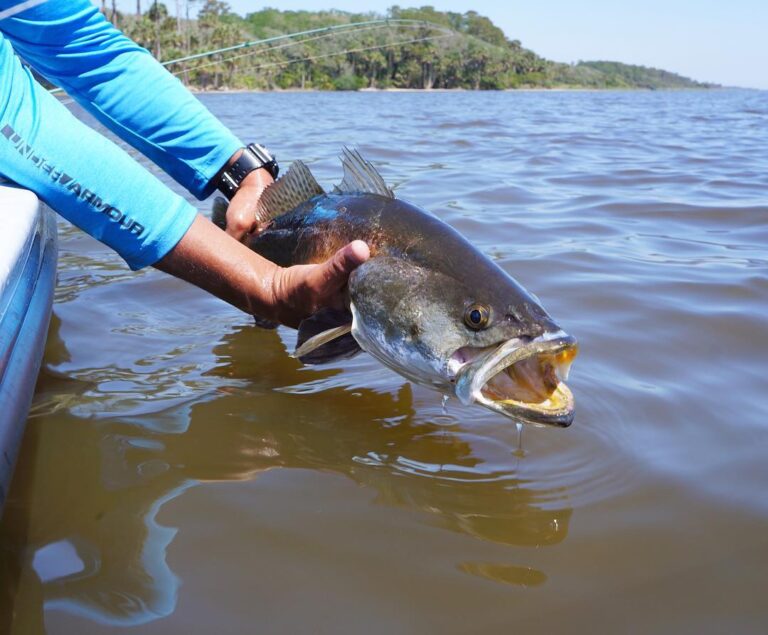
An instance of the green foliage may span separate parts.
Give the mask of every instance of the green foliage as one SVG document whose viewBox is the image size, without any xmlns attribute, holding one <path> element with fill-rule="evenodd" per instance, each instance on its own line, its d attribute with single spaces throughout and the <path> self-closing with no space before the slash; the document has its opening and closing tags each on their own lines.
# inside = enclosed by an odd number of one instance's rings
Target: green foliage
<svg viewBox="0 0 768 635">
<path fill-rule="evenodd" d="M 596 88 L 642 89 L 715 88 L 713 84 L 701 83 L 667 71 L 641 66 L 624 64 L 616 62 L 590 61 L 571 65 L 551 63 L 548 76 L 555 85 Z"/>
<path fill-rule="evenodd" d="M 668 71 L 641 66 L 624 64 L 616 62 L 597 61 L 579 62 L 576 68 L 596 71 L 611 79 L 615 83 L 630 87 L 653 89 L 674 88 L 713 88 L 714 84 L 700 83 Z"/>
<path fill-rule="evenodd" d="M 226 2 L 215 0 L 205 0 L 205 4 L 200 10 L 198 14 L 198 19 L 219 18 L 233 14 L 232 13 L 230 5 Z"/>
<path fill-rule="evenodd" d="M 335 90 L 349 91 L 352 90 L 358 90 L 364 87 L 365 83 L 364 78 L 348 73 L 334 79 L 332 83 Z"/>
<path fill-rule="evenodd" d="M 552 62 L 523 47 L 519 40 L 510 40 L 491 20 L 473 11 L 462 13 L 437 11 L 432 5 L 415 8 L 391 7 L 385 16 L 337 11 L 284 11 L 268 7 L 242 17 L 232 12 L 229 3 L 218 0 L 187 0 L 187 5 L 199 8 L 197 19 L 183 20 L 170 17 L 164 3 L 151 2 L 144 15 L 118 15 L 120 28 L 163 61 L 279 35 L 384 18 L 422 21 L 426 24 L 405 28 L 373 26 L 350 32 L 321 33 L 282 42 L 272 47 L 261 45 L 208 56 L 168 68 L 185 82 L 199 88 L 358 90 L 364 88 L 453 89 L 496 90 L 534 87 L 603 88 L 695 88 L 711 87 L 665 71 L 611 62 L 583 62 L 573 65 Z"/>
<path fill-rule="evenodd" d="M 156 1 L 151 3 L 150 7 L 146 14 L 145 14 L 149 20 L 154 21 L 162 20 L 168 17 L 168 11 L 167 7 L 164 3 L 156 2 Z"/>
</svg>

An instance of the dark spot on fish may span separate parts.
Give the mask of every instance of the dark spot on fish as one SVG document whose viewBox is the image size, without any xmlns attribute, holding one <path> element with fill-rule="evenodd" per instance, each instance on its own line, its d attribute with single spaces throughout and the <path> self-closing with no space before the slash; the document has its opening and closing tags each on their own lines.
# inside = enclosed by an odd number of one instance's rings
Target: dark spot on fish
<svg viewBox="0 0 768 635">
<path fill-rule="evenodd" d="M 409 332 L 412 337 L 416 337 L 420 335 L 421 331 L 421 329 L 418 324 L 414 323 L 412 324 L 411 324 L 409 328 Z"/>
</svg>

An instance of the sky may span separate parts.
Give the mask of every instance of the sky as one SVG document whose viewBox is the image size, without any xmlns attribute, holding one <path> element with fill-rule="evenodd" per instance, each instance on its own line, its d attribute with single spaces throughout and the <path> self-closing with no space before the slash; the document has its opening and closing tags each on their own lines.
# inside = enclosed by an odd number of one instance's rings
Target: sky
<svg viewBox="0 0 768 635">
<path fill-rule="evenodd" d="M 490 18 L 511 39 L 519 39 L 524 46 L 549 59 L 562 62 L 576 62 L 580 60 L 608 60 L 661 68 L 698 80 L 734 86 L 768 89 L 768 0 L 588 0 L 418 0 L 414 2 L 403 0 L 282 0 L 266 4 L 249 0 L 228 0 L 232 10 L 243 15 L 270 5 L 285 10 L 307 10 L 336 9 L 348 11 L 374 11 L 383 14 L 393 3 L 405 7 L 429 4 L 439 10 L 463 12 L 471 9 Z M 120 10 L 135 10 L 135 0 L 118 0 Z M 167 5 L 174 14 L 177 0 L 166 0 Z M 149 6 L 150 0 L 142 0 L 142 5 Z"/>
</svg>

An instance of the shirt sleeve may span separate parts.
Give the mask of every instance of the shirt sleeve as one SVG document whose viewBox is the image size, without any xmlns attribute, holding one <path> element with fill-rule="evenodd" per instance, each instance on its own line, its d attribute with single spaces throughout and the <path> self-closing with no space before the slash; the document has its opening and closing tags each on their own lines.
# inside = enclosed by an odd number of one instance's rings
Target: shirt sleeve
<svg viewBox="0 0 768 635">
<path fill-rule="evenodd" d="M 0 22 L 0 27 L 18 53 L 43 76 L 63 89 L 114 133 L 148 157 L 201 201 L 214 191 L 213 178 L 230 157 L 244 144 L 222 124 L 173 76 L 146 51 L 113 27 L 89 0 L 50 0 Z M 0 9 L 9 2 L 0 0 Z"/>
<path fill-rule="evenodd" d="M 0 34 L 0 174 L 33 191 L 45 202 L 67 219 L 117 251 L 134 270 L 157 262 L 176 245 L 189 228 L 196 215 L 195 208 L 172 191 L 115 144 L 81 122 L 53 96 L 35 81 L 28 69 L 24 68 L 7 40 Z M 0 207 L 0 217 L 14 211 Z"/>
</svg>

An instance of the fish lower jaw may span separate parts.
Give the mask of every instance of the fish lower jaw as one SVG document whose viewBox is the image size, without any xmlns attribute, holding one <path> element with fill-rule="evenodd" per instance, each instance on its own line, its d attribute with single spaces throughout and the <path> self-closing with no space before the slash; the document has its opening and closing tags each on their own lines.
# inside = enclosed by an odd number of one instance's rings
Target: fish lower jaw
<svg viewBox="0 0 768 635">
<path fill-rule="evenodd" d="M 474 402 L 517 421 L 539 425 L 553 425 L 561 427 L 567 427 L 572 423 L 574 416 L 574 401 L 572 393 L 565 383 L 560 382 L 549 396 L 542 400 L 537 402 L 498 398 L 493 396 L 483 389 L 476 391 L 473 396 Z"/>
</svg>

